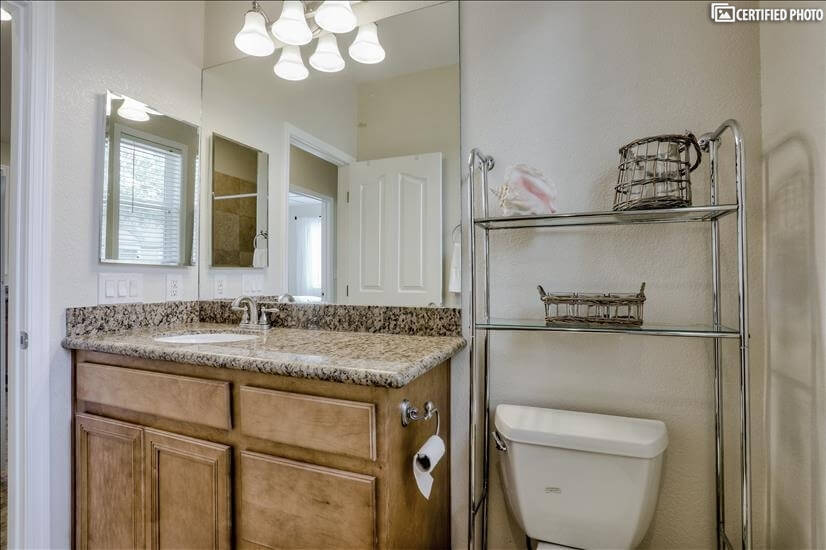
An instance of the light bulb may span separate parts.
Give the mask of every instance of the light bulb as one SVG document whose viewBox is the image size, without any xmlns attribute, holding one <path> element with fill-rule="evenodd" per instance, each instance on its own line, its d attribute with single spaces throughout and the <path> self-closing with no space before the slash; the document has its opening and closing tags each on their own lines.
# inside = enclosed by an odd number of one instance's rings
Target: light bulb
<svg viewBox="0 0 826 550">
<path fill-rule="evenodd" d="M 139 101 L 124 96 L 122 105 L 118 108 L 117 113 L 120 117 L 130 120 L 140 122 L 149 120 L 149 115 L 147 106 Z"/>
<path fill-rule="evenodd" d="M 271 31 L 276 38 L 285 44 L 299 46 L 309 43 L 312 39 L 312 33 L 305 19 L 304 7 L 302 1 L 290 0 L 283 1 L 283 8 L 279 19 L 272 24 Z"/>
<path fill-rule="evenodd" d="M 349 54 L 355 61 L 366 64 L 373 64 L 381 62 L 385 57 L 385 51 L 379 42 L 377 34 L 377 27 L 375 23 L 369 23 L 359 27 L 356 38 L 349 48 Z"/>
<path fill-rule="evenodd" d="M 285 80 L 296 81 L 304 80 L 309 74 L 308 69 L 304 66 L 299 47 L 297 46 L 288 45 L 284 47 L 281 55 L 274 67 L 274 71 L 276 75 Z"/>
<path fill-rule="evenodd" d="M 325 34 L 319 37 L 315 52 L 310 56 L 309 61 L 310 65 L 316 70 L 324 72 L 338 72 L 345 68 L 345 62 L 340 53 L 337 44 L 337 40 L 334 34 Z"/>
<path fill-rule="evenodd" d="M 274 52 L 275 46 L 266 29 L 266 21 L 264 16 L 260 11 L 250 10 L 244 15 L 244 24 L 242 28 L 237 34 L 234 40 L 235 46 L 243 53 L 253 56 L 261 57 L 270 55 Z"/>
<path fill-rule="evenodd" d="M 352 31 L 356 26 L 357 20 L 349 1 L 328 0 L 323 2 L 316 12 L 315 17 L 316 23 L 323 29 L 332 33 L 346 33 Z"/>
</svg>

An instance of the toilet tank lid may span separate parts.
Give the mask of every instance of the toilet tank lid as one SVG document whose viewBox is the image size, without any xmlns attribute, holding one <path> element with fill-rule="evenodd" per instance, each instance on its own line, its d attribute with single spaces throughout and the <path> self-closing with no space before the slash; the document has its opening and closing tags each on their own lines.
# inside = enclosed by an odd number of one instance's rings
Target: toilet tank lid
<svg viewBox="0 0 826 550">
<path fill-rule="evenodd" d="M 496 407 L 494 424 L 497 431 L 508 440 L 514 442 L 640 458 L 653 458 L 661 454 L 668 445 L 667 429 L 664 423 L 658 420 L 634 418 L 506 404 L 501 404 Z"/>
</svg>

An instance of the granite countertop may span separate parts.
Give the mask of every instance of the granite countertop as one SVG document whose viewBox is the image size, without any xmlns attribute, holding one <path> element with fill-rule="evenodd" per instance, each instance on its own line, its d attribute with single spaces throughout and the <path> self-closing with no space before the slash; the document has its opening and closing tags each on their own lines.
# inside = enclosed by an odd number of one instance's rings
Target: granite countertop
<svg viewBox="0 0 826 550">
<path fill-rule="evenodd" d="M 230 368 L 271 374 L 373 386 L 396 388 L 402 387 L 454 355 L 467 344 L 460 336 L 421 336 L 360 332 L 344 332 L 291 328 L 273 328 L 263 332 L 244 331 L 233 325 L 210 323 L 190 323 L 161 327 L 136 329 L 118 332 L 100 332 L 79 336 L 67 336 L 63 341 L 64 348 L 104 352 L 156 360 L 163 360 L 222 368 Z M 236 342 L 201 344 L 165 343 L 153 340 L 158 336 L 195 332 L 231 332 L 257 335 L 255 339 Z"/>
</svg>

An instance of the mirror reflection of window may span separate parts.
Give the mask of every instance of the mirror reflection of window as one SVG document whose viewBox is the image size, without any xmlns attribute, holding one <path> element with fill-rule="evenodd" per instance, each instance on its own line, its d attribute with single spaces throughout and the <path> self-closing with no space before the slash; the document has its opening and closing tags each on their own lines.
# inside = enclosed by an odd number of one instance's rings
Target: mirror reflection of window
<svg viewBox="0 0 826 550">
<path fill-rule="evenodd" d="M 180 261 L 183 218 L 183 204 L 186 146 L 146 134 L 140 138 L 135 131 L 116 126 L 115 139 L 118 184 L 111 194 L 112 210 L 116 218 L 112 225 L 114 234 L 111 240 L 114 253 L 119 260 L 160 264 L 176 264 Z M 104 196 L 104 211 L 109 212 L 109 194 Z"/>
<path fill-rule="evenodd" d="M 135 100 L 109 92 L 107 96 L 107 118 L 104 154 L 106 161 L 103 182 L 101 225 L 101 261 L 153 265 L 190 265 L 194 262 L 195 206 L 198 165 L 198 127 L 172 119 Z"/>
<path fill-rule="evenodd" d="M 292 259 L 289 270 L 289 291 L 298 301 L 313 302 L 322 301 L 326 296 L 325 280 L 330 276 L 325 272 L 328 268 L 325 253 L 328 248 L 329 222 L 327 215 L 327 207 L 323 199 L 290 191 L 288 199 L 289 211 L 288 231 L 289 235 L 289 255 Z"/>
</svg>

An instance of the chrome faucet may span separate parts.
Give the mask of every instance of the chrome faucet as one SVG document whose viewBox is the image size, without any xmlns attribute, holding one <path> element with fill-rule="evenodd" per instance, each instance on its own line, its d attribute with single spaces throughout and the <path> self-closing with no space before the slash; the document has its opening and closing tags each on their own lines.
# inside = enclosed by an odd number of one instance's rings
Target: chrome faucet
<svg viewBox="0 0 826 550">
<path fill-rule="evenodd" d="M 263 330 L 267 330 L 271 328 L 267 313 L 277 313 L 279 308 L 267 308 L 262 305 L 259 311 L 258 303 L 255 298 L 249 296 L 241 295 L 234 299 L 231 305 L 232 311 L 242 311 L 243 315 L 239 326 L 242 328 Z"/>
<path fill-rule="evenodd" d="M 246 328 L 258 327 L 258 306 L 257 302 L 253 297 L 242 295 L 234 299 L 231 305 L 232 311 L 243 311 L 243 315 L 240 324 L 241 327 Z"/>
</svg>

